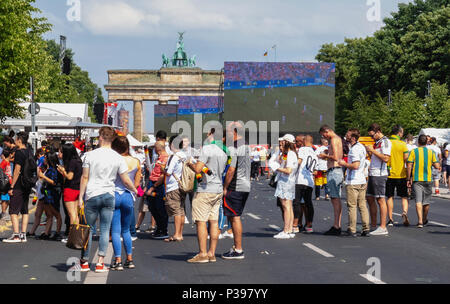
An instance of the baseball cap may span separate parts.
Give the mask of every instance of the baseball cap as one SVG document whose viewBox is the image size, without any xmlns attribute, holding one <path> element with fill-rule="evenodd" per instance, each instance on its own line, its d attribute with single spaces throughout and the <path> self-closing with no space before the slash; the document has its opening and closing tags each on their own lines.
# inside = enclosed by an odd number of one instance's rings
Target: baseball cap
<svg viewBox="0 0 450 304">
<path fill-rule="evenodd" d="M 288 134 L 284 135 L 281 139 L 282 140 L 287 141 L 287 142 L 295 144 L 295 138 L 294 136 L 290 134 Z"/>
</svg>

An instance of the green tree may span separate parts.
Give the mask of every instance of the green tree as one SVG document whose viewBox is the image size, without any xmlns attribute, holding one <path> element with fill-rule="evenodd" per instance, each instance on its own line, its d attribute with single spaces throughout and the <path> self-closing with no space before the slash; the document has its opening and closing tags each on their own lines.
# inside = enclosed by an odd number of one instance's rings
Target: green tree
<svg viewBox="0 0 450 304">
<path fill-rule="evenodd" d="M 439 128 L 450 128 L 450 97 L 448 93 L 448 88 L 445 84 L 440 86 L 437 82 L 433 82 L 430 97 L 426 97 L 424 101 L 425 106 L 426 118 L 426 122 L 428 127 Z"/>
<path fill-rule="evenodd" d="M 336 128 L 339 133 L 344 133 L 348 123 L 347 117 L 353 108 L 354 103 L 360 99 L 360 93 L 367 97 L 367 108 L 380 97 L 386 99 L 389 88 L 394 92 L 415 92 L 418 97 L 425 97 L 427 80 L 434 80 L 438 83 L 450 85 L 450 50 L 448 42 L 450 38 L 450 10 L 449 1 L 437 0 L 422 1 L 417 0 L 412 3 L 399 5 L 399 11 L 383 21 L 387 24 L 372 37 L 352 39 L 345 39 L 344 43 L 335 45 L 331 44 L 324 44 L 315 58 L 321 62 L 336 62 Z M 408 105 L 403 109 L 407 112 Z"/>
<path fill-rule="evenodd" d="M 0 23 L 1 27 L 0 34 L 0 119 L 2 120 L 9 116 L 14 117 L 21 117 L 24 109 L 19 106 L 19 102 L 25 99 L 30 93 L 30 86 L 29 81 L 31 76 L 41 80 L 36 82 L 36 86 L 38 90 L 40 86 L 44 87 L 48 85 L 48 78 L 39 76 L 45 75 L 45 70 L 43 69 L 50 61 L 49 55 L 45 52 L 42 34 L 50 30 L 51 26 L 47 23 L 45 18 L 35 17 L 35 15 L 41 11 L 31 5 L 35 0 L 2 0 L 0 3 Z"/>
</svg>

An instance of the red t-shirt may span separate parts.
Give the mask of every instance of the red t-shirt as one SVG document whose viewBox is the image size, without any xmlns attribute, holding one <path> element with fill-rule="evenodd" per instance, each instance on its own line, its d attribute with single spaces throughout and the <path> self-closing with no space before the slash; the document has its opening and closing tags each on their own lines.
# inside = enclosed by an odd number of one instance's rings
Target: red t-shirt
<svg viewBox="0 0 450 304">
<path fill-rule="evenodd" d="M 161 165 L 162 165 L 166 166 L 168 159 L 169 156 L 167 155 L 161 155 L 163 156 L 159 156 L 151 173 L 149 178 L 151 181 L 156 182 L 160 177 L 163 171 Z"/>
<path fill-rule="evenodd" d="M 12 177 L 11 166 L 9 161 L 3 160 L 0 165 L 1 168 L 8 177 L 10 181 L 11 184 L 12 182 Z"/>
</svg>

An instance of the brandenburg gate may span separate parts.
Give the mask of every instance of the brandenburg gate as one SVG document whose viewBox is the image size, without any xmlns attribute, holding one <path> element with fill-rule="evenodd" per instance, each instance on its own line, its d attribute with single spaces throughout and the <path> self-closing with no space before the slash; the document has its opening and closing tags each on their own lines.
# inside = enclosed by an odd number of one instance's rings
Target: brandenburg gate
<svg viewBox="0 0 450 304">
<path fill-rule="evenodd" d="M 145 118 L 143 114 L 143 101 L 158 101 L 159 104 L 167 104 L 171 101 L 178 101 L 180 96 L 223 96 L 223 71 L 211 71 L 203 70 L 197 67 L 195 62 L 196 56 L 189 59 L 184 50 L 183 33 L 179 33 L 180 37 L 177 43 L 177 48 L 172 59 L 170 59 L 163 55 L 163 66 L 158 70 L 108 70 L 108 85 L 104 86 L 108 94 L 108 102 L 127 101 L 133 101 L 134 125 L 134 137 L 141 141 L 143 136 L 143 121 Z"/>
</svg>

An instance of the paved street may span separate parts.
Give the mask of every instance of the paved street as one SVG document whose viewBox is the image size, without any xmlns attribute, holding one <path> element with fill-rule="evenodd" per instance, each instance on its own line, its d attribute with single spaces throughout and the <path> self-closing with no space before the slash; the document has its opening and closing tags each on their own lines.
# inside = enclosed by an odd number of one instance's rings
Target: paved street
<svg viewBox="0 0 450 304">
<path fill-rule="evenodd" d="M 110 284 L 123 283 L 185 283 L 189 284 L 262 283 L 370 283 L 364 276 L 372 265 L 367 265 L 368 259 L 372 257 L 378 258 L 381 264 L 381 283 L 450 283 L 450 200 L 433 197 L 429 219 L 433 223 L 422 229 L 416 228 L 415 206 L 411 202 L 409 215 L 412 226 L 406 228 L 399 224 L 389 229 L 389 236 L 362 238 L 336 237 L 322 235 L 332 224 L 332 208 L 329 200 L 314 201 L 315 211 L 314 234 L 298 234 L 294 240 L 277 240 L 272 237 L 276 232 L 276 227 L 282 227 L 282 220 L 273 195 L 273 190 L 265 182 L 253 182 L 253 188 L 243 218 L 245 259 L 240 261 L 227 261 L 218 257 L 216 263 L 200 264 L 195 265 L 185 262 L 198 251 L 194 227 L 185 225 L 184 241 L 171 243 L 151 239 L 147 233 L 141 233 L 138 240 L 134 242 L 134 259 L 137 269 L 103 274 L 82 274 L 80 282 L 68 282 L 66 275 L 68 268 L 65 263 L 69 257 L 79 257 L 79 251 L 69 249 L 59 242 L 29 239 L 27 243 L 19 244 L 10 244 L 0 243 L 1 260 L 0 267 L 4 275 L 0 277 L 0 283 L 106 283 Z M 229 250 L 232 244 L 231 239 L 219 240 L 217 255 Z M 401 222 L 400 200 L 395 200 L 395 220 Z M 1 234 L 2 239 L 11 233 L 3 228 Z M 346 210 L 344 206 L 343 227 L 347 222 Z M 168 225 L 173 231 L 173 221 Z M 92 250 L 97 251 L 97 241 Z M 42 226 L 36 233 L 41 234 Z M 30 226 L 34 219 L 31 215 Z M 145 224 L 150 220 L 146 217 Z M 111 245 L 108 252 L 112 253 Z"/>
</svg>

